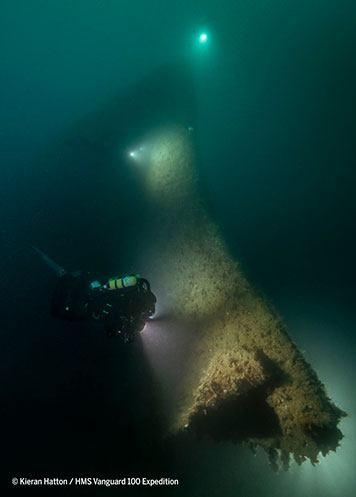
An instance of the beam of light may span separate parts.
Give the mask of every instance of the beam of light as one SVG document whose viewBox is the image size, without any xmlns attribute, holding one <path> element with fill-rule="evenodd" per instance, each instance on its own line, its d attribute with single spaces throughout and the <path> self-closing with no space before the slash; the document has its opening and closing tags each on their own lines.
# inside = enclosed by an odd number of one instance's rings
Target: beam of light
<svg viewBox="0 0 356 497">
<path fill-rule="evenodd" d="M 142 162 L 145 165 L 143 178 L 147 192 L 155 199 L 163 204 L 166 200 L 171 205 L 177 204 L 177 196 L 181 198 L 182 193 L 191 190 L 194 183 L 192 177 L 195 173 L 190 162 L 185 160 L 188 157 L 192 158 L 191 149 L 191 145 L 188 131 L 179 126 L 171 125 L 166 125 L 154 130 L 145 137 L 144 144 L 144 150 L 141 152 L 142 156 Z M 167 182 L 171 185 L 177 185 L 177 188 L 167 188 Z"/>
<path fill-rule="evenodd" d="M 140 334 L 145 354 L 156 377 L 164 388 L 173 388 L 181 382 L 184 365 L 188 356 L 191 345 L 191 341 L 194 335 L 186 324 L 180 323 L 167 315 L 147 322 L 145 327 Z"/>
<path fill-rule="evenodd" d="M 207 42 L 207 38 L 208 38 L 206 33 L 201 33 L 199 37 L 199 38 L 200 43 L 205 43 Z"/>
</svg>

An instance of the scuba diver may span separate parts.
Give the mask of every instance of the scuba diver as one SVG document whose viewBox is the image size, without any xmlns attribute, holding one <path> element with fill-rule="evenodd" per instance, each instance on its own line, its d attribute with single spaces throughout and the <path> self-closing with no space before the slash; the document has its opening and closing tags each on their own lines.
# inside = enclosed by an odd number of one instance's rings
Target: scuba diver
<svg viewBox="0 0 356 497">
<path fill-rule="evenodd" d="M 79 271 L 69 272 L 58 265 L 38 248 L 32 247 L 55 272 L 58 278 L 52 298 L 51 309 L 51 314 L 61 319 L 72 320 L 92 320 L 100 324 L 110 336 L 120 336 L 125 343 L 133 341 L 136 334 L 144 328 L 146 321 L 154 315 L 156 298 L 151 291 L 149 281 L 136 274 L 118 278 L 111 278 L 104 285 L 97 281 L 92 281 L 89 273 Z"/>
</svg>

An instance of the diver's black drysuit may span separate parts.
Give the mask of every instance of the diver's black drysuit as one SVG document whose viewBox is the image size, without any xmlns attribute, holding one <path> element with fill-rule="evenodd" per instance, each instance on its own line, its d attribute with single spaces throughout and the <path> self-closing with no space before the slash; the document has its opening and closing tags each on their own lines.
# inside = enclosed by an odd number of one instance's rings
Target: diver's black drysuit
<svg viewBox="0 0 356 497">
<path fill-rule="evenodd" d="M 136 285 L 114 289 L 108 289 L 107 285 L 98 285 L 93 287 L 88 273 L 68 272 L 58 278 L 56 287 L 52 298 L 51 311 L 53 315 L 62 319 L 75 320 L 93 320 L 102 324 L 109 335 L 121 335 L 125 342 L 132 341 L 136 332 L 141 331 L 149 317 L 153 316 L 155 309 L 156 297 L 151 291 L 149 282 L 145 279 L 140 277 L 135 277 Z"/>
</svg>

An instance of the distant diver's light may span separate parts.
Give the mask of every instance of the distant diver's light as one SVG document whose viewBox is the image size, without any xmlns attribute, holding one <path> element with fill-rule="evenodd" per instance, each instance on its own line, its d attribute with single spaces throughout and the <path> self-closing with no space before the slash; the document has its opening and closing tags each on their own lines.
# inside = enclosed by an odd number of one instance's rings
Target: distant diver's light
<svg viewBox="0 0 356 497">
<path fill-rule="evenodd" d="M 202 33 L 199 38 L 200 43 L 205 43 L 207 40 L 207 35 L 206 33 Z"/>
<path fill-rule="evenodd" d="M 130 151 L 128 151 L 128 156 L 136 161 L 140 161 L 142 162 L 144 160 L 146 152 L 146 148 L 144 145 L 140 145 L 140 146 Z"/>
</svg>

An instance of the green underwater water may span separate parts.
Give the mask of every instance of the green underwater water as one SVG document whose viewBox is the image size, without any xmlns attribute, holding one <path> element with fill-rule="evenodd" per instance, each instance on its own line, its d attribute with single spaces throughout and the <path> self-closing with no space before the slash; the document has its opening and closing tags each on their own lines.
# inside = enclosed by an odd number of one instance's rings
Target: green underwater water
<svg viewBox="0 0 356 497">
<path fill-rule="evenodd" d="M 189 495 L 352 495 L 356 486 L 352 468 L 355 406 L 351 384 L 355 371 L 354 348 L 355 202 L 355 32 L 356 8 L 353 2 L 290 2 L 142 1 L 133 2 L 85 0 L 70 1 L 6 0 L 0 5 L 0 78 L 1 229 L 2 365 L 4 369 L 3 414 L 8 455 L 2 480 L 7 485 L 14 476 L 168 477 L 180 479 L 180 487 L 165 489 L 166 494 Z M 211 440 L 190 440 L 184 447 L 159 446 L 155 437 L 164 421 L 154 415 L 159 395 L 154 368 L 140 341 L 129 349 L 83 324 L 55 322 L 47 314 L 54 279 L 32 255 L 28 246 L 36 244 L 60 264 L 71 269 L 87 268 L 99 277 L 146 270 L 132 265 L 145 251 L 151 222 L 144 190 L 125 155 L 148 130 L 167 123 L 193 127 L 200 183 L 209 211 L 221 229 L 233 256 L 240 261 L 253 283 L 271 300 L 287 322 L 291 334 L 326 386 L 330 397 L 351 415 L 341 423 L 345 438 L 338 452 L 327 457 L 318 467 L 294 465 L 290 472 L 276 475 L 269 470 L 266 456 L 229 443 L 214 444 Z M 79 490 L 54 488 L 48 494 L 76 495 Z M 121 495 L 135 495 L 143 490 L 126 488 Z M 208 36 L 206 45 L 198 42 L 203 30 Z M 93 489 L 100 496 L 108 489 Z"/>
</svg>

